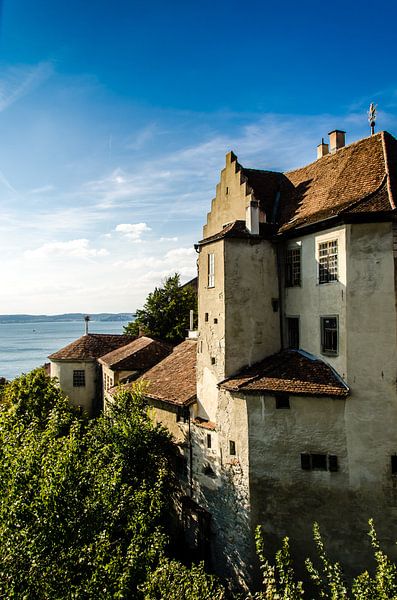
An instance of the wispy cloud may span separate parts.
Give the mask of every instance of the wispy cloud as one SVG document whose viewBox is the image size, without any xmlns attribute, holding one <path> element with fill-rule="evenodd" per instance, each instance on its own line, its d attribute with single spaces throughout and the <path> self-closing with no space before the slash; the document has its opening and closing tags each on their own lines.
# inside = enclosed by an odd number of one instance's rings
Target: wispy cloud
<svg viewBox="0 0 397 600">
<path fill-rule="evenodd" d="M 0 79 L 0 112 L 4 111 L 20 99 L 28 94 L 34 89 L 51 76 L 53 69 L 51 62 L 42 62 L 36 65 L 30 66 L 23 65 L 10 67 L 5 71 Z"/>
<path fill-rule="evenodd" d="M 64 242 L 58 242 L 46 243 L 36 249 L 24 251 L 26 258 L 47 258 L 56 256 L 58 257 L 81 258 L 103 257 L 108 255 L 110 253 L 104 248 L 98 249 L 90 248 L 89 240 L 85 239 L 77 239 Z"/>
</svg>

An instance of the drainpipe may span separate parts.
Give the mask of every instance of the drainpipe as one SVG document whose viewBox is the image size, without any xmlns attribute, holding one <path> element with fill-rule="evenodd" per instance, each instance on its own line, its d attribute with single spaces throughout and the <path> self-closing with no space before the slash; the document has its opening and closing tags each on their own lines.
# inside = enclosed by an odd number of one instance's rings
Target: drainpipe
<svg viewBox="0 0 397 600">
<path fill-rule="evenodd" d="M 188 436 L 189 458 L 189 493 L 191 498 L 193 498 L 193 451 L 191 431 L 191 424 L 190 411 L 189 407 L 185 407 L 185 413 L 184 417 L 188 419 Z"/>
<path fill-rule="evenodd" d="M 284 297 L 283 274 L 283 249 L 281 243 L 278 241 L 276 241 L 277 271 L 278 282 L 279 304 L 279 315 L 280 337 L 280 347 L 282 351 L 284 348 Z"/>
</svg>

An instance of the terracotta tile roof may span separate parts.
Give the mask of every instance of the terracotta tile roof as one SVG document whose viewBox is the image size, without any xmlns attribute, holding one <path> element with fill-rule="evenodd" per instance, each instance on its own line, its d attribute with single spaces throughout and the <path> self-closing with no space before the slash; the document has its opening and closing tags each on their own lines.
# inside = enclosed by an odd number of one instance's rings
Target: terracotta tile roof
<svg viewBox="0 0 397 600">
<path fill-rule="evenodd" d="M 382 132 L 361 140 L 327 155 L 305 167 L 284 174 L 294 186 L 294 192 L 281 199 L 278 220 L 281 225 L 280 232 L 325 219 L 342 213 L 347 214 L 350 205 L 356 205 L 360 200 L 367 199 L 364 212 L 377 212 L 379 208 L 377 194 L 386 180 L 388 191 L 388 198 L 382 204 L 381 210 L 393 210 L 394 206 L 392 195 L 395 191 L 396 182 L 394 172 L 397 166 L 397 142 L 389 133 Z M 390 163 L 394 165 L 390 170 Z"/>
<path fill-rule="evenodd" d="M 127 344 L 131 342 L 134 338 L 131 336 L 120 334 L 102 334 L 90 333 L 79 338 L 60 350 L 47 357 L 51 360 L 94 360 L 109 352 Z"/>
<path fill-rule="evenodd" d="M 246 393 L 257 393 L 261 392 L 284 393 L 295 395 L 346 397 L 350 389 L 330 366 L 315 356 L 300 350 L 284 350 L 244 370 L 239 374 L 225 380 L 219 386 L 230 391 L 240 391 Z"/>
<path fill-rule="evenodd" d="M 99 360 L 99 362 L 111 368 L 115 371 L 128 370 L 132 370 L 145 371 L 152 367 L 172 352 L 172 346 L 157 340 L 145 336 L 141 336 L 133 341 L 102 356 Z"/>
<path fill-rule="evenodd" d="M 203 419 L 199 417 L 198 417 L 193 420 L 193 423 L 198 427 L 213 431 L 216 430 L 216 423 L 209 421 Z"/>
<path fill-rule="evenodd" d="M 321 158 L 304 167 L 285 173 L 251 169 L 247 169 L 238 164 L 238 168 L 266 215 L 267 222 L 266 227 L 272 224 L 273 233 L 281 234 L 291 232 L 297 228 L 323 221 L 330 218 L 339 216 L 346 219 L 350 215 L 366 214 L 370 215 L 390 213 L 397 207 L 397 140 L 386 131 L 374 135 L 355 142 Z M 200 242 L 201 244 L 225 237 L 240 237 L 249 236 L 248 231 L 243 228 L 241 220 L 225 226 L 222 231 Z M 262 235 L 270 234 L 262 225 Z"/>
<path fill-rule="evenodd" d="M 138 381 L 146 381 L 148 384 L 147 397 L 178 405 L 186 405 L 192 402 L 196 396 L 196 360 L 197 342 L 194 340 L 186 340 L 174 348 L 173 352 L 167 357 L 140 377 Z"/>
</svg>

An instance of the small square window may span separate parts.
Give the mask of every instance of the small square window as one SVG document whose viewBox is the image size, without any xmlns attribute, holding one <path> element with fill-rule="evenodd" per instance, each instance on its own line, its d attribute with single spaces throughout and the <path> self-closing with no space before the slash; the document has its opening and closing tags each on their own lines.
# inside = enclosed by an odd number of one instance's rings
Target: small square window
<svg viewBox="0 0 397 600">
<path fill-rule="evenodd" d="M 218 319 L 216 318 L 214 318 L 214 324 L 217 324 L 218 323 Z"/>
<path fill-rule="evenodd" d="M 230 440 L 229 443 L 229 454 L 233 456 L 236 455 L 236 446 L 235 441 Z"/>
<path fill-rule="evenodd" d="M 321 317 L 321 350 L 322 354 L 329 355 L 338 355 L 338 320 L 337 316 L 330 316 L 328 317 Z"/>
<path fill-rule="evenodd" d="M 324 454 L 311 454 L 311 466 L 312 470 L 327 470 L 327 456 Z"/>
<path fill-rule="evenodd" d="M 73 387 L 85 387 L 85 370 L 73 370 Z"/>
<path fill-rule="evenodd" d="M 276 409 L 290 409 L 290 405 L 289 396 L 284 394 L 280 394 L 275 396 L 276 405 Z"/>
<path fill-rule="evenodd" d="M 207 448 L 209 448 L 209 450 L 212 446 L 212 441 L 211 434 L 207 434 L 206 439 L 207 444 Z"/>
<path fill-rule="evenodd" d="M 216 364 L 216 359 L 215 357 L 211 357 L 211 364 L 214 365 Z"/>
</svg>

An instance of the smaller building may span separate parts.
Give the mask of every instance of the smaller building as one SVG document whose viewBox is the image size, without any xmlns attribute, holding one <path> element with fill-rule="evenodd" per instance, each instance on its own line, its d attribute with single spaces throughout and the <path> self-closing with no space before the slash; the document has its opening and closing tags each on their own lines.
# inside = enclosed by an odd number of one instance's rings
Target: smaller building
<svg viewBox="0 0 397 600">
<path fill-rule="evenodd" d="M 164 342 L 145 336 L 141 336 L 127 344 L 116 349 L 100 357 L 98 361 L 102 368 L 103 389 L 105 402 L 111 398 L 110 389 L 120 384 L 133 381 L 160 361 L 168 356 L 172 351 L 172 346 Z"/>
<path fill-rule="evenodd" d="M 98 362 L 98 358 L 131 342 L 133 338 L 127 335 L 88 333 L 49 356 L 51 363 L 50 371 L 51 377 L 56 377 L 62 390 L 69 398 L 72 404 L 80 407 L 91 416 L 99 411 L 102 405 L 102 377 L 101 368 Z"/>
</svg>

